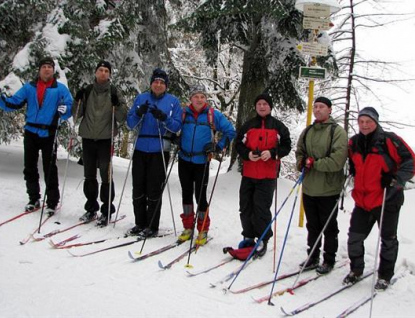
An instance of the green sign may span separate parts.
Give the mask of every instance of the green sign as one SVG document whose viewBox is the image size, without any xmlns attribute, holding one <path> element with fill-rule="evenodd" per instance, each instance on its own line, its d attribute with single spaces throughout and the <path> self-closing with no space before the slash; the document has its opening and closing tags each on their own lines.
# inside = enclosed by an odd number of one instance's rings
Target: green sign
<svg viewBox="0 0 415 318">
<path fill-rule="evenodd" d="M 326 73 L 326 69 L 322 68 L 312 67 L 300 67 L 300 71 L 299 76 L 303 78 L 318 79 L 325 79 Z"/>
</svg>

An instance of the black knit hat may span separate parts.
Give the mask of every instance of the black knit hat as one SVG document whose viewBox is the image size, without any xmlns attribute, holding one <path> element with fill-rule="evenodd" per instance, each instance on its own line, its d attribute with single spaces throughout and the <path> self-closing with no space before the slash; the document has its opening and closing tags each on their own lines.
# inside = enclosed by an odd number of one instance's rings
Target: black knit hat
<svg viewBox="0 0 415 318">
<path fill-rule="evenodd" d="M 371 107 L 364 107 L 358 114 L 358 118 L 360 118 L 362 116 L 367 116 L 374 120 L 378 125 L 379 121 L 379 115 L 375 108 Z"/>
<path fill-rule="evenodd" d="M 48 56 L 43 58 L 39 61 L 38 65 L 39 69 L 40 69 L 42 65 L 51 65 L 54 69 L 55 65 L 55 64 L 52 57 Z"/>
<path fill-rule="evenodd" d="M 162 80 L 168 87 L 169 79 L 169 78 L 166 72 L 163 70 L 159 68 L 156 68 L 153 72 L 150 80 L 150 84 L 151 84 L 156 80 Z"/>
<path fill-rule="evenodd" d="M 272 110 L 273 106 L 273 102 L 271 96 L 265 93 L 259 95 L 255 98 L 254 103 L 255 107 L 257 103 L 257 102 L 262 99 L 266 101 L 269 105 Z"/>
<path fill-rule="evenodd" d="M 97 64 L 95 71 L 95 72 L 97 71 L 99 67 L 104 67 L 108 69 L 109 69 L 110 74 L 111 74 L 112 68 L 111 69 L 111 65 L 108 61 L 102 60 Z"/>
<path fill-rule="evenodd" d="M 324 104 L 331 108 L 332 107 L 332 103 L 330 99 L 326 98 L 327 97 L 319 96 L 321 97 L 317 97 L 314 102 L 315 103 L 319 102 Z"/>
</svg>

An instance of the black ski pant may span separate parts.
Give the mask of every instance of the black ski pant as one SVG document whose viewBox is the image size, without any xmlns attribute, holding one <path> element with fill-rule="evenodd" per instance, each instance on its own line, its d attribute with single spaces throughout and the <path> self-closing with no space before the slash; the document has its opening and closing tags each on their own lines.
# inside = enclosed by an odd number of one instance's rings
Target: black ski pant
<svg viewBox="0 0 415 318">
<path fill-rule="evenodd" d="M 98 192 L 97 169 L 99 169 L 101 180 L 100 199 L 102 203 L 101 208 L 101 213 L 104 215 L 108 215 L 108 206 L 110 193 L 109 184 L 109 178 L 111 155 L 111 139 L 96 140 L 83 138 L 82 140 L 83 150 L 83 159 L 84 175 L 85 179 L 84 184 L 84 194 L 87 200 L 84 206 L 85 210 L 88 211 L 95 212 L 99 210 L 98 196 Z M 115 207 L 112 203 L 115 196 L 114 184 L 112 180 L 111 191 L 111 213 L 115 213 Z"/>
<path fill-rule="evenodd" d="M 58 172 L 56 161 L 56 154 L 54 150 L 54 144 L 55 134 L 48 137 L 40 137 L 36 134 L 25 130 L 24 137 L 24 168 L 23 172 L 27 191 L 30 201 L 34 201 L 40 199 L 40 192 L 38 164 L 39 154 L 41 150 L 45 185 L 46 183 L 46 205 L 53 208 L 58 204 L 60 197 L 59 191 Z"/>
<path fill-rule="evenodd" d="M 147 153 L 135 150 L 133 155 L 132 170 L 133 196 L 133 205 L 136 225 L 141 228 L 148 228 L 158 232 L 161 213 L 162 197 L 166 177 L 165 170 L 167 167 L 169 160 L 169 152 L 163 152 L 164 160 L 167 166 L 163 168 L 163 158 L 160 152 L 154 153 Z"/>
<path fill-rule="evenodd" d="M 275 189 L 275 179 L 255 179 L 246 177 L 242 177 L 239 193 L 240 216 L 242 227 L 242 235 L 246 238 L 259 238 L 265 231 L 272 219 L 272 215 L 270 209 L 272 205 L 274 191 Z M 271 226 L 265 235 L 264 234 L 263 241 L 268 241 L 273 234 Z"/>
<path fill-rule="evenodd" d="M 208 206 L 207 197 L 207 189 L 209 178 L 209 169 L 210 163 L 209 161 L 204 164 L 196 164 L 179 158 L 178 168 L 179 178 L 182 190 L 182 203 L 184 207 L 189 205 L 193 206 L 193 195 L 195 198 L 197 205 L 198 224 L 203 223 Z M 189 223 L 187 219 L 189 217 L 193 217 L 193 215 L 186 215 L 186 211 L 190 209 L 184 209 L 183 215 L 181 217 L 183 222 L 184 228 L 188 228 L 185 224 Z M 207 215 L 203 230 L 208 232 L 210 224 L 210 217 Z"/>
<path fill-rule="evenodd" d="M 325 225 L 331 213 L 334 212 L 323 234 L 324 238 L 323 252 L 324 250 L 323 258 L 324 262 L 334 266 L 336 254 L 338 249 L 338 234 L 339 232 L 337 220 L 339 195 L 327 196 L 310 196 L 303 193 L 303 204 L 307 221 L 306 225 L 308 232 L 307 241 L 309 255 L 313 247 L 317 243 L 316 248 L 310 258 L 311 259 L 319 259 L 321 244 L 322 246 L 321 240 L 317 241 L 317 240 Z"/>
<path fill-rule="evenodd" d="M 399 217 L 399 213 L 404 200 L 404 195 L 402 189 L 394 197 L 387 201 L 385 205 L 381 233 L 381 237 L 380 258 L 378 270 L 378 277 L 389 281 L 393 276 L 398 253 L 399 243 L 397 239 L 397 232 Z M 348 252 L 351 263 L 350 270 L 359 275 L 363 273 L 365 265 L 364 260 L 365 249 L 364 245 L 364 241 L 368 236 L 375 223 L 379 225 L 382 207 L 378 207 L 370 211 L 367 211 L 357 206 L 353 209 L 348 236 Z"/>
</svg>

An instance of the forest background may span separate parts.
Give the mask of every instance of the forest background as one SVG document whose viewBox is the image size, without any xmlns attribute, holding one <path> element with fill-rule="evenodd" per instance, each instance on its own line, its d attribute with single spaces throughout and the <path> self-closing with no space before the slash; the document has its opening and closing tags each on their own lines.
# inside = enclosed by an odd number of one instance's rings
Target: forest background
<svg viewBox="0 0 415 318">
<path fill-rule="evenodd" d="M 101 59 L 109 60 L 113 67 L 112 81 L 123 93 L 130 107 L 137 94 L 148 89 L 151 72 L 156 67 L 162 67 L 170 73 L 169 92 L 178 96 L 184 105 L 188 102 L 188 88 L 195 84 L 203 84 L 208 88 L 211 105 L 225 113 L 233 122 L 237 128 L 254 113 L 253 100 L 261 92 L 271 93 L 275 105 L 273 114 L 289 127 L 294 145 L 304 125 L 308 91 L 308 80 L 298 78 L 299 66 L 311 65 L 311 57 L 302 54 L 296 47 L 300 42 L 314 40 L 329 46 L 329 55 L 317 58 L 317 65 L 326 68 L 328 74 L 325 80 L 316 81 L 315 95 L 326 95 L 334 101 L 333 116 L 344 125 L 350 135 L 356 132 L 356 115 L 359 109 L 368 105 L 377 107 L 386 129 L 397 128 L 412 131 L 415 120 L 411 118 L 410 111 L 396 112 L 394 96 L 405 96 L 415 76 L 399 57 L 403 50 L 392 42 L 410 28 L 414 28 L 415 5 L 409 1 L 343 0 L 339 2 L 341 10 L 332 16 L 333 26 L 329 31 L 314 33 L 302 27 L 302 13 L 295 9 L 295 0 L 219 0 L 187 1 L 173 0 L 165 1 L 67 0 L 63 1 L 49 0 L 4 0 L 0 5 L 0 80 L 0 89 L 10 96 L 25 82 L 34 78 L 37 72 L 37 61 L 44 55 L 52 55 L 57 63 L 56 71 L 60 81 L 67 84 L 73 95 L 80 88 L 93 81 L 96 64 Z M 0 112 L 0 143 L 7 143 L 20 136 L 24 123 L 24 109 L 19 115 Z M 124 126 L 116 140 L 117 156 L 128 158 L 134 136 Z M 292 152 L 283 165 L 282 175 L 290 177 L 293 172 L 294 157 Z M 59 141 L 66 146 L 73 128 L 69 125 L 63 128 Z M 79 147 L 74 147 L 73 151 L 79 153 Z M 378 45 L 393 44 L 387 48 Z M 378 54 L 390 52 L 393 56 Z M 237 157 L 233 151 L 232 160 Z"/>
</svg>

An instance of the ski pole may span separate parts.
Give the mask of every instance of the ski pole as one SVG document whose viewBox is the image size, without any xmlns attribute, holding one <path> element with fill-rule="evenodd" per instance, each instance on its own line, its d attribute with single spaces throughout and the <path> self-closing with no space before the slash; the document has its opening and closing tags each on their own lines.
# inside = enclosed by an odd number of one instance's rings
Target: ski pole
<svg viewBox="0 0 415 318">
<path fill-rule="evenodd" d="M 160 145 L 162 159 L 163 161 L 163 166 L 166 177 L 167 175 L 167 168 L 165 159 L 163 151 L 164 149 L 164 147 L 161 134 L 160 125 L 159 121 L 157 119 L 158 125 L 158 129 Z M 177 236 L 176 226 L 175 223 L 173 209 L 171 195 L 169 185 L 167 181 L 167 187 L 169 200 L 171 213 L 173 226 L 175 236 Z"/>
<path fill-rule="evenodd" d="M 345 192 L 348 185 L 351 179 L 351 176 L 349 176 L 346 181 L 337 201 L 330 214 L 318 237 L 311 250 L 308 256 L 296 278 L 296 279 L 293 284 L 291 290 L 292 290 L 297 283 L 309 260 L 313 254 L 324 233 L 324 232 L 328 226 L 339 204 L 341 194 Z"/>
<path fill-rule="evenodd" d="M 67 155 L 65 169 L 64 178 L 61 193 L 61 198 L 60 203 L 61 207 L 63 205 L 64 193 L 66 184 L 69 161 L 70 151 L 72 148 L 72 143 L 76 134 L 75 131 L 75 126 L 77 121 L 81 100 L 78 101 L 77 109 L 74 119 L 74 127 L 72 133 L 71 131 L 71 136 L 68 144 L 67 151 Z"/>
<path fill-rule="evenodd" d="M 208 175 L 207 170 L 208 172 L 209 165 L 211 158 L 211 154 L 208 154 L 206 162 L 204 166 L 204 170 L 202 178 L 201 186 L 200 187 L 199 196 L 197 204 L 197 208 L 193 222 L 191 234 L 190 239 L 190 243 L 188 253 L 188 261 L 186 266 L 191 266 L 187 264 L 189 264 L 190 256 L 191 255 L 193 242 L 195 229 L 197 220 L 199 215 L 199 207 L 201 200 L 204 186 L 205 187 L 207 188 L 207 183 L 209 182 L 206 182 L 206 187 L 205 184 L 206 175 Z M 208 213 L 208 207 L 207 209 L 206 213 L 207 211 Z"/>
<path fill-rule="evenodd" d="M 135 151 L 135 146 L 139 137 L 141 127 L 143 120 L 142 118 L 133 129 L 134 131 L 137 126 L 137 133 L 133 143 L 132 152 L 131 150 L 129 162 L 127 169 L 126 175 L 124 179 L 124 182 L 120 196 L 120 197 L 116 213 L 115 220 L 119 217 L 118 216 L 121 204 L 127 181 L 131 167 L 133 157 L 134 149 Z M 113 228 L 115 228 L 115 226 L 117 222 L 114 222 Z"/>
<path fill-rule="evenodd" d="M 373 272 L 374 273 L 376 272 L 379 256 L 379 251 L 381 238 L 381 234 L 382 230 L 384 213 L 385 207 L 386 195 L 387 191 L 387 187 L 385 187 L 383 193 L 383 198 L 381 211 L 380 215 L 379 226 L 379 230 L 377 243 L 375 255 L 375 260 Z M 373 302 L 373 300 L 375 296 L 375 288 L 374 290 L 376 279 L 375 275 L 373 275 L 372 282 L 371 294 L 370 305 L 370 309 L 369 318 L 373 317 L 372 316 Z"/>
<path fill-rule="evenodd" d="M 224 154 L 225 156 L 226 149 L 224 148 L 221 155 L 217 171 L 212 188 L 208 203 L 208 206 L 205 214 L 200 232 L 202 232 L 204 231 L 206 222 L 209 214 L 209 210 L 215 189 L 219 174 L 223 160 Z M 199 245 L 197 245 L 195 250 L 195 254 L 198 251 Z M 187 266 L 188 265 L 190 266 L 189 261 L 190 263 L 190 253 Z"/>
<path fill-rule="evenodd" d="M 114 136 L 115 116 L 115 106 L 112 106 L 111 133 L 110 157 L 109 163 L 108 176 L 109 187 L 108 194 L 108 210 L 107 225 L 111 224 L 110 223 L 111 217 L 112 195 L 113 190 L 112 183 L 113 175 L 112 171 L 113 167 L 112 168 L 112 163 L 114 152 Z"/>
<path fill-rule="evenodd" d="M 263 238 L 269 230 L 272 224 L 275 220 L 287 201 L 294 191 L 296 187 L 300 185 L 301 184 L 305 174 L 304 168 L 300 176 L 295 183 L 281 205 L 276 214 L 269 223 L 267 227 L 264 231 L 261 236 L 257 241 L 257 242 L 245 261 L 244 262 L 238 271 L 235 275 L 232 281 L 226 290 L 230 290 L 231 287 L 241 272 L 245 267 L 247 263 L 252 257 L 257 249 Z"/>
<path fill-rule="evenodd" d="M 171 174 L 172 169 L 175 161 L 176 156 L 179 150 L 179 148 L 177 148 L 174 153 L 172 162 L 170 166 L 170 168 L 163 184 L 162 185 L 161 190 L 161 194 L 156 206 L 155 211 L 157 210 L 161 203 L 162 196 L 167 183 L 169 178 Z M 147 237 L 145 237 L 139 253 L 141 253 L 142 252 L 144 247 L 147 240 Z M 149 224 L 151 225 L 153 222 L 156 214 L 154 213 L 151 219 Z"/>
<path fill-rule="evenodd" d="M 48 173 L 46 181 L 46 187 L 43 199 L 41 213 L 40 212 L 40 217 L 38 229 L 38 233 L 40 233 L 41 228 L 42 224 L 42 220 L 45 206 L 46 199 L 50 181 L 50 177 L 53 163 L 54 161 L 56 162 L 57 149 L 58 133 L 60 128 L 61 122 L 61 118 L 59 117 L 56 131 L 55 132 L 54 141 L 53 141 L 51 157 L 49 164 L 48 171 Z"/>
<path fill-rule="evenodd" d="M 287 227 L 286 232 L 282 246 L 282 248 L 280 254 L 277 268 L 275 272 L 274 280 L 272 286 L 269 296 L 268 305 L 274 305 L 271 301 L 271 299 L 276 282 L 278 275 L 281 263 L 285 248 L 291 223 L 294 213 L 295 208 L 299 193 L 300 188 L 298 185 L 293 205 L 289 220 Z M 274 232 L 274 236 L 276 236 L 275 234 Z M 274 224 L 276 223 L 275 221 Z"/>
<path fill-rule="evenodd" d="M 280 169 L 281 162 L 280 159 L 277 159 L 276 173 L 275 184 L 275 193 L 274 198 L 275 196 L 274 207 L 274 216 L 276 215 L 277 209 L 277 204 L 278 184 L 278 180 Z M 273 272 L 275 272 L 276 262 L 276 254 L 277 234 L 277 219 L 274 223 L 274 239 L 273 258 Z"/>
</svg>

